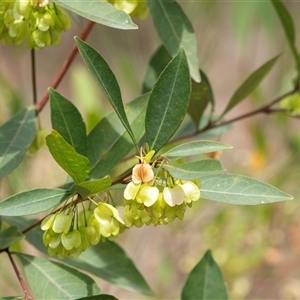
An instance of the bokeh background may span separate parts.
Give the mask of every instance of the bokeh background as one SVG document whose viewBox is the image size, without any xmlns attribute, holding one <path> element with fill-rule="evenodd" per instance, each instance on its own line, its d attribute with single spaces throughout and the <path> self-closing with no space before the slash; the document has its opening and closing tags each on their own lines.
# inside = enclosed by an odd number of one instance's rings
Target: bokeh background
<svg viewBox="0 0 300 300">
<path fill-rule="evenodd" d="M 116 240 L 133 260 L 156 294 L 158 299 L 179 299 L 187 275 L 201 258 L 207 249 L 212 249 L 212 254 L 222 269 L 228 288 L 230 299 L 300 299 L 300 141 L 299 120 L 278 115 L 259 115 L 234 123 L 231 130 L 212 138 L 232 145 L 233 149 L 222 154 L 220 159 L 228 172 L 247 175 L 267 182 L 295 196 L 294 201 L 282 203 L 254 206 L 237 206 L 205 200 L 198 201 L 186 214 L 185 219 L 166 226 L 131 229 L 119 236 Z M 275 55 L 281 54 L 280 59 L 270 74 L 248 99 L 231 111 L 227 118 L 233 118 L 262 105 L 290 90 L 296 74 L 291 54 L 280 23 L 272 6 L 269 1 L 200 1 L 178 1 L 194 26 L 198 43 L 199 66 L 209 78 L 216 101 L 216 112 L 221 112 L 236 89 L 253 71 Z M 146 20 L 134 20 L 140 28 L 134 31 L 122 31 L 99 25 L 95 26 L 87 41 L 99 51 L 113 70 L 121 87 L 125 103 L 140 95 L 143 78 L 149 59 L 161 43 L 149 15 Z M 0 45 L 0 125 L 24 106 L 32 103 L 30 51 L 24 46 L 17 47 Z M 12 194 L 36 187 L 54 187 L 63 183 L 66 176 L 45 149 L 41 149 L 34 155 L 28 154 L 18 169 L 0 182 L 0 200 Z M 90 130 L 111 108 L 83 64 L 78 56 L 57 90 L 76 104 L 83 115 Z M 73 37 L 81 32 L 87 21 L 73 15 L 73 28 L 64 34 L 62 43 L 58 46 L 36 52 L 38 95 L 39 99 L 50 84 L 59 68 L 73 46 Z M 23 294 L 5 253 L 0 256 L 0 296 Z M 151 299 L 100 281 L 102 291 L 123 299 Z M 294 18 L 297 38 L 300 28 L 300 2 L 283 1 Z M 41 126 L 51 131 L 48 105 L 40 115 Z M 25 242 L 18 246 L 29 253 L 38 252 Z"/>
</svg>

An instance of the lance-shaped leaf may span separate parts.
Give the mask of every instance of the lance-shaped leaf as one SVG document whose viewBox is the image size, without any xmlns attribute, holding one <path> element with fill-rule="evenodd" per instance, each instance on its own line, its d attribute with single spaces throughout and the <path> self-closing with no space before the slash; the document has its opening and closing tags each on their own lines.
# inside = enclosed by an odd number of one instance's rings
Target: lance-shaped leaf
<svg viewBox="0 0 300 300">
<path fill-rule="evenodd" d="M 281 22 L 291 50 L 295 60 L 297 71 L 298 69 L 298 78 L 300 75 L 300 58 L 299 58 L 297 49 L 295 43 L 295 32 L 294 23 L 292 18 L 289 12 L 280 0 L 271 0 L 272 3 Z"/>
<path fill-rule="evenodd" d="M 104 0 L 75 1 L 65 0 L 54 0 L 54 2 L 58 4 L 64 8 L 69 10 L 85 18 L 100 24 L 115 28 L 127 30 L 134 29 L 138 29 L 137 25 L 133 23 L 129 15 L 122 11 L 117 9 L 111 4 Z"/>
<path fill-rule="evenodd" d="M 68 143 L 81 155 L 86 155 L 87 150 L 86 131 L 86 127 L 81 115 L 76 107 L 70 101 L 65 98 L 55 90 L 50 88 L 49 91 L 51 114 L 51 121 L 53 129 L 59 133 L 65 140 Z"/>
<path fill-rule="evenodd" d="M 292 200 L 293 196 L 289 195 L 266 183 L 242 175 L 230 174 L 221 174 L 217 175 L 212 175 L 201 178 L 201 197 L 206 199 L 242 205 L 252 205 L 277 202 L 288 200 Z"/>
<path fill-rule="evenodd" d="M 117 298 L 111 295 L 105 294 L 100 294 L 102 295 L 98 295 L 86 297 L 75 299 L 78 300 L 118 300 Z"/>
<path fill-rule="evenodd" d="M 183 157 L 201 154 L 224 150 L 233 148 L 232 147 L 232 146 L 218 142 L 212 141 L 206 140 L 208 141 L 202 140 L 200 141 L 194 141 L 182 144 L 179 145 L 162 154 L 162 156 L 173 159 Z"/>
<path fill-rule="evenodd" d="M 89 248 L 81 254 L 79 258 L 75 260 L 67 259 L 66 260 L 70 265 L 95 275 L 126 289 L 146 295 L 151 296 L 153 293 L 142 276 L 136 268 L 131 259 L 126 254 L 122 248 L 113 242 L 107 241 L 104 243 L 100 243 L 97 245 Z"/>
<path fill-rule="evenodd" d="M 17 227 L 13 226 L 12 226 L 2 231 L 0 231 L 0 249 L 4 249 L 8 247 L 17 242 L 25 237 L 22 233 L 18 231 Z"/>
<path fill-rule="evenodd" d="M 211 103 L 212 107 L 212 111 L 214 108 L 214 103 L 215 103 L 214 99 L 213 92 L 208 79 L 206 75 L 200 69 L 201 78 L 201 82 L 199 83 L 192 81 L 192 90 L 189 105 L 187 110 L 192 119 L 195 124 L 196 128 L 198 128 L 201 118 L 208 104 Z"/>
<path fill-rule="evenodd" d="M 104 176 L 106 177 L 96 180 L 88 181 L 80 183 L 76 185 L 75 186 L 75 190 L 84 198 L 98 193 L 103 190 L 107 188 L 111 185 L 111 178 L 108 176 Z"/>
<path fill-rule="evenodd" d="M 7 216 L 17 216 L 28 215 L 42 212 L 54 207 L 70 197 L 71 197 L 74 192 L 62 189 L 50 188 L 39 188 L 37 189 L 29 190 L 24 192 L 20 192 L 1 201 L 0 202 L 0 215 Z"/>
<path fill-rule="evenodd" d="M 202 160 L 190 163 L 182 164 L 170 165 L 172 164 L 165 164 L 164 167 L 167 171 L 168 170 L 173 177 L 184 180 L 189 180 L 198 179 L 208 175 L 211 174 L 223 172 L 224 170 L 219 160 L 213 159 L 204 159 L 206 160 Z"/>
<path fill-rule="evenodd" d="M 88 156 L 91 166 L 91 171 L 89 175 L 90 178 L 100 178 L 108 174 L 134 147 L 128 134 L 115 112 L 112 112 L 101 120 L 96 127 L 92 130 L 88 136 Z M 138 140 L 141 139 L 145 131 L 144 128 L 146 108 L 149 95 L 147 94 L 136 99 L 125 106 L 126 112 L 133 131 Z"/>
<path fill-rule="evenodd" d="M 122 100 L 121 93 L 118 83 L 115 76 L 110 68 L 106 62 L 98 52 L 89 45 L 76 37 L 75 40 L 80 53 L 84 61 L 92 75 L 113 107 L 120 120 L 125 128 L 129 134 L 132 140 L 138 149 L 137 143 L 131 128 L 125 112 Z"/>
<path fill-rule="evenodd" d="M 63 264 L 49 261 L 48 259 L 17 253 L 16 255 L 21 261 L 24 267 L 27 279 L 34 294 L 36 299 L 74 299 L 80 297 L 90 296 L 99 294 L 100 290 L 94 280 L 87 275 L 77 270 Z"/>
<path fill-rule="evenodd" d="M 279 56 L 276 56 L 267 62 L 249 76 L 246 80 L 236 91 L 231 98 L 227 106 L 222 115 L 223 116 L 224 115 L 235 106 L 238 104 L 248 96 L 259 84 L 270 71 L 276 62 Z"/>
<path fill-rule="evenodd" d="M 35 122 L 35 109 L 31 107 L 23 110 L 8 121 L 0 127 L 0 179 L 12 172 L 19 165 L 34 139 L 36 131 Z"/>
<path fill-rule="evenodd" d="M 186 56 L 183 49 L 181 48 L 177 55 L 171 61 L 161 74 L 151 92 L 148 104 L 145 123 L 146 135 L 146 141 L 151 149 L 155 150 L 157 152 L 163 145 L 167 143 L 174 134 L 180 125 L 186 113 L 190 97 L 191 85 Z"/>
<path fill-rule="evenodd" d="M 198 69 L 197 43 L 194 31 L 192 25 L 180 6 L 176 1 L 168 1 L 160 0 L 152 1 L 148 0 L 148 5 L 157 31 L 164 45 L 171 55 L 174 57 L 181 47 L 185 49 L 192 78 L 197 82 L 200 82 L 200 77 Z"/>
<path fill-rule="evenodd" d="M 151 91 L 156 81 L 161 73 L 168 64 L 171 61 L 172 57 L 168 52 L 164 46 L 162 44 L 156 51 L 152 56 L 148 65 L 147 68 L 143 83 L 143 93 L 145 93 Z"/>
<path fill-rule="evenodd" d="M 181 299 L 184 300 L 192 300 L 196 299 L 201 300 L 224 300 L 228 299 L 227 290 L 224 281 L 222 273 L 218 265 L 213 258 L 210 251 L 208 250 L 198 264 L 194 268 L 189 275 L 186 282 L 182 292 Z"/>
<path fill-rule="evenodd" d="M 46 137 L 46 142 L 48 147 L 51 154 L 55 160 L 73 179 L 77 183 L 84 182 L 90 170 L 89 161 L 86 157 L 76 152 L 74 148 L 64 140 L 60 134 L 56 131 L 52 131 L 52 133 Z"/>
</svg>

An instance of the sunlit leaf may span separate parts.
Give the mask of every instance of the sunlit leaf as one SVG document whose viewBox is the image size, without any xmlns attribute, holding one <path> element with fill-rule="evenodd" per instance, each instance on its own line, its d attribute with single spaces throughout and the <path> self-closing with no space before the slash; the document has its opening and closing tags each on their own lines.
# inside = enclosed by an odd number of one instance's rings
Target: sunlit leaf
<svg viewBox="0 0 300 300">
<path fill-rule="evenodd" d="M 232 146 L 218 142 L 201 140 L 202 141 L 194 141 L 182 144 L 179 145 L 160 155 L 170 158 L 176 158 L 195 155 L 213 152 L 218 151 L 220 151 L 233 148 L 232 147 Z"/>
<path fill-rule="evenodd" d="M 165 164 L 164 167 L 167 171 L 168 170 L 173 177 L 184 180 L 189 180 L 198 179 L 208 175 L 223 172 L 224 170 L 219 160 L 211 159 L 204 159 L 206 160 L 202 160 L 190 163 L 182 164 L 176 164 L 170 165 L 172 164 Z"/>
<path fill-rule="evenodd" d="M 92 178 L 101 178 L 108 174 L 134 147 L 129 136 L 115 112 L 112 112 L 101 120 L 96 127 L 92 130 L 88 136 L 88 156 L 91 166 L 91 171 L 89 175 Z M 144 127 L 146 108 L 149 95 L 146 94 L 125 105 L 125 110 L 128 116 L 129 121 L 136 137 L 139 141 L 144 133 Z"/>
<path fill-rule="evenodd" d="M 20 259 L 24 267 L 27 279 L 29 281 L 31 289 L 37 299 L 74 299 L 80 297 L 90 296 L 99 294 L 100 290 L 92 278 L 85 274 L 77 270 L 63 264 L 49 261 L 48 259 L 17 253 L 16 254 Z"/>
<path fill-rule="evenodd" d="M 133 23 L 130 17 L 124 12 L 115 8 L 113 5 L 104 0 L 75 1 L 65 0 L 53 0 L 58 4 L 64 8 L 69 10 L 83 17 L 100 24 L 115 28 L 127 30 L 132 29 L 138 29 L 137 25 Z"/>
<path fill-rule="evenodd" d="M 64 140 L 60 134 L 56 131 L 52 131 L 52 133 L 46 137 L 46 142 L 48 147 L 51 154 L 55 160 L 73 179 L 77 183 L 83 182 L 86 178 L 90 170 L 89 162 L 88 158 L 76 152 L 74 148 Z"/>
<path fill-rule="evenodd" d="M 120 246 L 107 240 L 105 243 L 100 243 L 97 245 L 89 248 L 81 254 L 79 258 L 75 260 L 67 259 L 68 264 L 102 278 L 103 279 L 129 290 L 150 296 L 153 294 L 149 287 L 142 276 L 136 268 L 131 260 Z"/>
<path fill-rule="evenodd" d="M 108 176 L 104 176 L 106 177 L 96 180 L 83 182 L 78 184 L 79 185 L 75 185 L 75 190 L 84 198 L 98 193 L 103 190 L 107 188 L 111 185 L 111 178 Z"/>
<path fill-rule="evenodd" d="M 2 231 L 0 231 L 0 249 L 4 249 L 8 247 L 17 242 L 25 237 L 22 233 L 18 231 L 17 227 L 13 226 L 11 226 L 6 229 Z"/>
<path fill-rule="evenodd" d="M 201 82 L 198 83 L 194 81 L 192 81 L 192 90 L 189 104 L 188 108 L 188 112 L 195 124 L 196 128 L 198 128 L 199 123 L 204 112 L 208 104 L 211 103 L 212 107 L 214 107 L 214 98 L 211 86 L 210 85 L 209 81 L 206 75 L 200 69 L 201 78 Z"/>
<path fill-rule="evenodd" d="M 130 136 L 135 145 L 137 146 L 137 143 L 131 128 L 125 112 L 122 100 L 121 93 L 118 83 L 115 76 L 110 68 L 106 62 L 102 57 L 96 50 L 86 43 L 76 37 L 75 41 L 82 57 L 92 75 L 100 87 L 114 109 L 120 120 Z"/>
<path fill-rule="evenodd" d="M 163 145 L 167 143 L 174 134 L 180 125 L 186 113 L 189 101 L 191 85 L 186 56 L 182 48 L 160 75 L 150 95 L 146 115 L 145 125 L 146 133 L 146 141 L 149 145 L 149 147 L 157 152 Z"/>
<path fill-rule="evenodd" d="M 8 121 L 0 127 L 0 179 L 12 172 L 19 165 L 30 146 L 35 137 L 36 130 L 35 123 L 35 111 L 33 107 L 28 108 L 23 110 Z"/>
<path fill-rule="evenodd" d="M 154 85 L 160 74 L 171 60 L 172 56 L 169 54 L 164 46 L 160 46 L 152 56 L 148 65 L 143 83 L 143 93 L 145 93 L 151 91 Z"/>
<path fill-rule="evenodd" d="M 295 60 L 297 71 L 298 69 L 298 76 L 300 76 L 300 58 L 299 58 L 297 49 L 295 43 L 295 32 L 294 23 L 292 18 L 289 12 L 286 8 L 284 4 L 279 0 L 271 0 L 272 3 L 281 22 L 290 46 L 293 55 Z"/>
<path fill-rule="evenodd" d="M 197 44 L 196 37 L 192 25 L 180 6 L 176 1 L 168 1 L 160 0 L 152 1 L 148 0 L 148 5 L 157 31 L 164 45 L 171 55 L 174 57 L 181 47 L 183 47 L 186 53 L 189 67 L 192 78 L 197 82 L 200 82 L 200 77 L 198 69 Z"/>
<path fill-rule="evenodd" d="M 276 202 L 288 200 L 292 200 L 293 196 L 289 195 L 266 183 L 242 175 L 230 174 L 220 174 L 216 175 L 212 175 L 201 178 L 201 197 L 205 199 L 243 205 L 252 205 Z"/>
<path fill-rule="evenodd" d="M 36 189 L 30 190 L 18 193 L 0 201 L 0 215 L 7 216 L 20 216 L 33 214 L 45 211 L 56 206 L 65 200 L 72 196 L 73 192 L 67 190 L 54 188 L 40 188 Z"/>
<path fill-rule="evenodd" d="M 243 84 L 239 87 L 231 98 L 227 106 L 222 115 L 226 113 L 243 100 L 255 89 L 264 78 L 270 71 L 276 62 L 279 56 L 276 56 L 267 62 L 249 76 Z"/>
<path fill-rule="evenodd" d="M 194 268 L 189 275 L 186 282 L 182 292 L 181 299 L 184 300 L 224 300 L 228 299 L 227 291 L 221 271 L 218 265 L 213 258 L 210 251 L 208 250 L 198 264 Z"/>
<path fill-rule="evenodd" d="M 86 127 L 81 115 L 75 105 L 61 95 L 56 91 L 52 89 L 49 89 L 52 128 L 60 134 L 64 139 L 68 143 L 80 154 L 85 156 L 87 151 L 86 138 Z"/>
</svg>

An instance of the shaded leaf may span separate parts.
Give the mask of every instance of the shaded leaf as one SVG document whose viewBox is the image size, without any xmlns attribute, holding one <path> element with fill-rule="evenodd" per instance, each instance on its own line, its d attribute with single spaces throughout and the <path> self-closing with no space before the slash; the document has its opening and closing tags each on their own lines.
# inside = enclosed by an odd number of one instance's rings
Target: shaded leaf
<svg viewBox="0 0 300 300">
<path fill-rule="evenodd" d="M 73 179 L 77 183 L 83 182 L 86 178 L 90 170 L 89 162 L 88 158 L 76 152 L 74 148 L 64 140 L 62 136 L 56 131 L 52 131 L 52 133 L 46 137 L 46 142 L 48 147 L 51 154 L 55 160 Z"/>
<path fill-rule="evenodd" d="M 20 216 L 33 214 L 45 211 L 56 206 L 70 197 L 71 197 L 74 192 L 62 189 L 52 188 L 40 188 L 36 189 L 30 190 L 18 193 L 0 201 L 0 215 L 7 216 Z"/>
<path fill-rule="evenodd" d="M 194 162 L 183 164 L 172 164 L 174 165 L 169 164 L 165 164 L 163 167 L 170 172 L 171 175 L 176 178 L 184 180 L 190 180 L 197 179 L 201 178 L 210 174 L 223 172 L 224 170 L 219 160 L 213 159 L 204 159 L 206 160 L 202 160 Z"/>
<path fill-rule="evenodd" d="M 189 104 L 188 108 L 188 112 L 195 124 L 196 128 L 198 128 L 201 118 L 208 104 L 211 103 L 211 104 L 214 109 L 214 98 L 211 86 L 210 85 L 209 81 L 206 75 L 200 69 L 201 78 L 201 82 L 198 83 L 194 81 L 192 81 L 192 90 Z"/>
<path fill-rule="evenodd" d="M 98 193 L 103 190 L 107 188 L 111 185 L 111 178 L 108 176 L 106 176 L 98 180 L 88 181 L 80 183 L 77 185 L 75 185 L 75 190 L 84 198 Z"/>
<path fill-rule="evenodd" d="M 64 0 L 54 0 L 54 2 L 58 4 L 64 8 L 69 10 L 83 17 L 100 24 L 115 28 L 127 30 L 132 29 L 138 29 L 137 25 L 133 23 L 129 15 L 122 11 L 117 9 L 112 5 L 103 0 L 76 1 Z"/>
<path fill-rule="evenodd" d="M 160 155 L 170 158 L 176 158 L 195 155 L 213 152 L 218 151 L 220 151 L 233 148 L 232 147 L 232 146 L 218 142 L 212 141 L 206 141 L 203 140 L 199 141 L 194 141 L 182 144 L 179 145 L 173 148 L 162 154 Z"/>
<path fill-rule="evenodd" d="M 22 233 L 18 231 L 17 227 L 13 226 L 11 226 L 6 229 L 2 231 L 0 231 L 0 249 L 4 249 L 8 247 L 17 242 L 25 237 Z"/>
<path fill-rule="evenodd" d="M 115 112 L 112 112 L 101 120 L 96 127 L 92 130 L 88 136 L 88 156 L 91 166 L 91 171 L 89 175 L 90 178 L 101 178 L 108 174 L 134 147 L 128 134 L 119 120 Z M 149 95 L 147 94 L 136 99 L 125 106 L 125 109 L 130 123 L 135 135 L 138 140 L 141 139 L 144 133 L 144 127 L 146 108 Z"/>
<path fill-rule="evenodd" d="M 92 278 L 85 274 L 77 270 L 63 264 L 49 261 L 48 259 L 17 253 L 16 254 L 20 259 L 24 267 L 27 279 L 34 294 L 37 299 L 74 299 L 78 297 L 82 297 L 96 295 L 100 293 L 100 290 Z"/>
<path fill-rule="evenodd" d="M 0 300 L 24 300 L 24 297 L 22 296 L 10 296 L 6 297 L 0 297 Z"/>
<path fill-rule="evenodd" d="M 148 5 L 157 31 L 164 45 L 171 55 L 174 57 L 182 46 L 186 53 L 191 76 L 196 82 L 200 82 L 200 77 L 198 69 L 197 44 L 196 37 L 192 25 L 180 6 L 176 1 L 168 1 L 160 0 L 152 1 L 148 0 Z"/>
<path fill-rule="evenodd" d="M 289 44 L 290 47 L 295 60 L 297 71 L 298 69 L 298 78 L 300 75 L 300 58 L 299 58 L 297 49 L 295 43 L 295 32 L 294 23 L 292 18 L 289 12 L 280 0 L 271 0 L 272 3 L 281 22 L 286 36 L 288 40 Z"/>
<path fill-rule="evenodd" d="M 35 137 L 36 130 L 35 123 L 35 111 L 33 107 L 28 108 L 23 110 L 9 120 L 0 127 L 0 179 L 12 172 L 21 162 L 25 154 L 26 153 Z"/>
<path fill-rule="evenodd" d="M 276 56 L 267 62 L 249 76 L 243 84 L 239 87 L 231 98 L 227 106 L 222 115 L 222 116 L 247 97 L 259 84 L 270 71 L 274 65 L 277 60 L 279 56 Z"/>
<path fill-rule="evenodd" d="M 198 264 L 194 268 L 189 275 L 183 289 L 181 299 L 184 300 L 196 300 L 194 299 L 202 300 L 224 300 L 228 299 L 227 291 L 221 271 L 218 265 L 213 258 L 211 254 L 210 250 L 208 250 Z"/>
<path fill-rule="evenodd" d="M 132 291 L 151 296 L 153 294 L 149 287 L 142 276 L 136 268 L 131 259 L 126 254 L 122 248 L 113 242 L 107 241 L 104 243 L 100 243 L 97 245 L 89 248 L 81 254 L 79 258 L 75 260 L 67 259 L 66 260 L 69 264 L 75 267 L 88 272 L 104 279 L 112 283 Z"/>
<path fill-rule="evenodd" d="M 106 62 L 102 57 L 96 50 L 86 43 L 76 37 L 75 41 L 81 55 L 87 67 L 109 101 L 132 140 L 138 149 L 137 143 L 131 128 L 125 112 L 122 100 L 121 93 L 118 83 L 115 76 Z"/>
<path fill-rule="evenodd" d="M 51 114 L 51 121 L 53 129 L 59 133 L 65 140 L 68 143 L 80 154 L 86 156 L 87 149 L 86 132 L 86 127 L 81 115 L 76 107 L 76 106 L 53 89 L 50 88 L 49 91 Z"/>
<path fill-rule="evenodd" d="M 75 299 L 78 300 L 118 300 L 117 298 L 111 295 L 105 294 L 100 294 L 102 295 L 98 295 L 87 297 Z"/>
<path fill-rule="evenodd" d="M 145 93 L 151 91 L 154 85 L 160 74 L 168 64 L 171 61 L 172 57 L 167 51 L 165 47 L 162 44 L 156 51 L 152 56 L 148 65 L 143 83 L 143 93 Z"/>
<path fill-rule="evenodd" d="M 146 115 L 145 125 L 146 135 L 146 140 L 151 150 L 155 150 L 157 152 L 163 145 L 167 143 L 174 134 L 180 125 L 186 113 L 189 101 L 191 85 L 186 56 L 182 48 L 163 71 L 157 81 L 150 95 Z"/>
<path fill-rule="evenodd" d="M 234 204 L 247 205 L 252 205 L 277 202 L 288 200 L 292 200 L 293 196 L 289 195 L 266 183 L 242 175 L 230 174 L 221 174 L 217 175 L 212 175 L 201 178 L 201 198 Z"/>
</svg>

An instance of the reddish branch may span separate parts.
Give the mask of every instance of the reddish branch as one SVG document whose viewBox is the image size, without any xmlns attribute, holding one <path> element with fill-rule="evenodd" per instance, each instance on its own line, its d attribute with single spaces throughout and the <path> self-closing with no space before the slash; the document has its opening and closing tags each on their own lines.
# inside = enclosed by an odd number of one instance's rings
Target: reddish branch
<svg viewBox="0 0 300 300">
<path fill-rule="evenodd" d="M 70 53 L 64 62 L 62 66 L 58 72 L 50 86 L 50 87 L 55 88 L 58 86 L 65 74 L 75 57 L 78 51 L 78 48 L 74 45 Z M 37 104 L 36 107 L 37 115 L 41 111 L 47 102 L 49 97 L 48 91 L 47 90 L 41 99 Z M 84 31 L 79 35 L 80 39 L 85 40 L 93 27 L 95 23 L 91 21 L 88 24 Z"/>
</svg>

